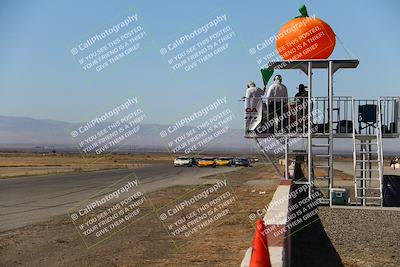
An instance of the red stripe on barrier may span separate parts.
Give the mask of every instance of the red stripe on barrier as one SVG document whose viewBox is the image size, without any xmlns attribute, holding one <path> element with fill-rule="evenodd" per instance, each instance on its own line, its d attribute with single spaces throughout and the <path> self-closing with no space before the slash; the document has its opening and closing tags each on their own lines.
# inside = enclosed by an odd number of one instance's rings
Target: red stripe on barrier
<svg viewBox="0 0 400 267">
<path fill-rule="evenodd" d="M 267 237 L 269 245 L 270 246 L 278 247 L 282 247 L 284 245 L 284 241 L 285 237 L 286 229 L 285 225 L 277 224 L 274 224 L 270 225 L 266 225 L 266 229 Z"/>
<path fill-rule="evenodd" d="M 278 185 L 291 185 L 292 184 L 292 180 L 290 179 L 282 179 L 284 180 L 280 180 L 280 184 Z"/>
</svg>

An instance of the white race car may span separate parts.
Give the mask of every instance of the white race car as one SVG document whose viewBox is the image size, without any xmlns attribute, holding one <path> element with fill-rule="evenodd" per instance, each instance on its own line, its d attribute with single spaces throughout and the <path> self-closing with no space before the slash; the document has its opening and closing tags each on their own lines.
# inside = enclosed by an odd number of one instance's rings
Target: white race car
<svg viewBox="0 0 400 267">
<path fill-rule="evenodd" d="M 184 157 L 179 157 L 174 160 L 174 166 L 176 167 L 183 166 L 192 167 L 193 163 L 193 159 L 192 158 Z"/>
</svg>

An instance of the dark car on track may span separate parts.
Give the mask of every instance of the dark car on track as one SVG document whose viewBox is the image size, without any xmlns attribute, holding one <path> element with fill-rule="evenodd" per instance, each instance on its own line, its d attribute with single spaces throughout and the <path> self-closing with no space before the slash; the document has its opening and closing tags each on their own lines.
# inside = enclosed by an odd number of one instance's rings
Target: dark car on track
<svg viewBox="0 0 400 267">
<path fill-rule="evenodd" d="M 233 161 L 233 165 L 236 166 L 241 166 L 250 167 L 251 165 L 250 160 L 246 158 L 235 158 Z"/>
</svg>

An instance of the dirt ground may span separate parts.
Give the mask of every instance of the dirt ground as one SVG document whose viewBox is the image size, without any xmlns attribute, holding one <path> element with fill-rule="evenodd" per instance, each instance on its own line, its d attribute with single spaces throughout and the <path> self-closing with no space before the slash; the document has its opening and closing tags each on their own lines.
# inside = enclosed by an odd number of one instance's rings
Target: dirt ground
<svg viewBox="0 0 400 267">
<path fill-rule="evenodd" d="M 245 168 L 223 175 L 206 177 L 206 179 L 223 178 L 227 180 L 237 200 L 235 207 L 231 209 L 229 219 L 209 226 L 181 246 L 175 247 L 176 240 L 172 240 L 159 220 L 158 208 L 191 190 L 194 186 L 186 186 L 172 187 L 151 193 L 148 195 L 154 205 L 154 210 L 149 209 L 147 215 L 128 227 L 101 243 L 89 249 L 86 248 L 71 221 L 67 215 L 54 218 L 47 222 L 21 228 L 16 230 L 0 233 L 0 266 L 7 266 L 239 266 L 246 250 L 251 244 L 254 231 L 254 222 L 248 218 L 249 214 L 255 212 L 255 208 L 261 208 L 268 204 L 271 199 L 279 180 L 273 173 L 270 166 L 261 165 L 251 168 Z M 266 181 L 265 177 L 270 177 Z M 264 182 L 252 181 L 259 180 Z"/>
<path fill-rule="evenodd" d="M 0 153 L 0 178 L 4 178 L 31 175 L 37 175 L 61 173 L 72 172 L 90 171 L 112 169 L 131 169 L 144 166 L 145 165 L 169 161 L 173 160 L 173 156 L 167 153 L 155 153 L 133 154 L 128 154 L 124 155 L 120 154 L 111 154 L 98 156 L 94 155 L 83 155 L 75 153 Z"/>
</svg>

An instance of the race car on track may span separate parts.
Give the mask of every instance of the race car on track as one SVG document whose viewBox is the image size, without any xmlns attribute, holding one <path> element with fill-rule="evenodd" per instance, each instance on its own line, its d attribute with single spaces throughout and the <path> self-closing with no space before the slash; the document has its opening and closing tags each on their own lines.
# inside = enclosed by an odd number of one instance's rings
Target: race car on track
<svg viewBox="0 0 400 267">
<path fill-rule="evenodd" d="M 188 157 L 179 157 L 174 160 L 174 167 L 178 167 L 183 166 L 192 167 L 193 163 L 193 159 Z"/>
<path fill-rule="evenodd" d="M 200 159 L 199 159 L 197 163 L 197 166 L 200 167 L 216 167 L 217 165 L 215 159 L 216 158 L 210 157 L 204 157 Z"/>
<path fill-rule="evenodd" d="M 215 160 L 217 166 L 231 166 L 232 164 L 232 162 L 233 158 L 225 157 L 220 157 Z"/>
<path fill-rule="evenodd" d="M 234 166 L 240 166 L 251 167 L 251 163 L 250 163 L 249 159 L 245 158 L 235 158 L 233 161 Z"/>
</svg>

